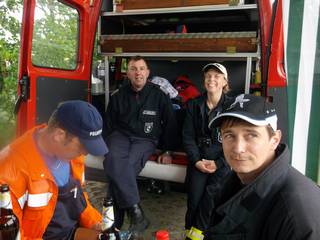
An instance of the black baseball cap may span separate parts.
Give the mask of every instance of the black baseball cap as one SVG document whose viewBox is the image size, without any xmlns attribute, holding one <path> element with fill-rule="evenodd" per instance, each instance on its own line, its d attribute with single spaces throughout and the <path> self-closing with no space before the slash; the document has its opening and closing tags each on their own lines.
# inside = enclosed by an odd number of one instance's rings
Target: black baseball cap
<svg viewBox="0 0 320 240">
<path fill-rule="evenodd" d="M 209 123 L 209 127 L 216 127 L 220 126 L 222 122 L 225 117 L 232 117 L 239 118 L 252 124 L 258 126 L 263 126 L 270 125 L 275 132 L 277 129 L 277 116 L 275 108 L 272 103 L 268 102 L 266 98 L 249 94 L 242 94 L 237 96 L 233 102 L 222 111 L 219 115 L 212 119 Z"/>
<path fill-rule="evenodd" d="M 56 117 L 60 124 L 69 132 L 77 136 L 86 149 L 86 151 L 92 155 L 98 156 L 102 156 L 108 153 L 108 149 L 102 137 L 103 120 L 100 114 L 95 107 L 91 104 L 87 102 L 79 100 L 73 100 L 69 101 L 66 101 L 60 104 L 56 110 Z"/>
</svg>

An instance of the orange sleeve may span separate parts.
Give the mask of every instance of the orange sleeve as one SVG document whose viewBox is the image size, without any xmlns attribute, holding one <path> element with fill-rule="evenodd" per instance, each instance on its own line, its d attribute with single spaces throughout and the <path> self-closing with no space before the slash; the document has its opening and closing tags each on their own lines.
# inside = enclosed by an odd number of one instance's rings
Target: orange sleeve
<svg viewBox="0 0 320 240">
<path fill-rule="evenodd" d="M 94 224 L 99 223 L 102 221 L 102 217 L 98 210 L 93 207 L 89 201 L 88 196 L 86 192 L 84 192 L 84 195 L 86 199 L 87 205 L 87 206 L 80 216 L 80 226 L 88 228 L 91 228 Z"/>
<path fill-rule="evenodd" d="M 85 197 L 87 205 L 87 206 L 80 216 L 80 226 L 83 227 L 87 228 L 91 228 L 94 224 L 99 223 L 102 221 L 102 217 L 98 210 L 93 207 L 90 202 L 87 194 L 83 188 L 83 193 Z M 79 180 L 82 186 L 83 184 L 84 186 L 84 172 L 85 168 L 84 163 L 84 157 L 82 156 L 72 161 L 73 176 Z"/>
</svg>

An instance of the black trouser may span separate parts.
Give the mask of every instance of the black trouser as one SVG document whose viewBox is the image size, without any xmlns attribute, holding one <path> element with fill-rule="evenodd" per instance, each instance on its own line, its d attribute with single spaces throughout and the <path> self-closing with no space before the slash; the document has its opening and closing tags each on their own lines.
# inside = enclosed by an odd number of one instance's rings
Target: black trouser
<svg viewBox="0 0 320 240">
<path fill-rule="evenodd" d="M 147 160 L 154 153 L 156 146 L 156 141 L 140 138 L 128 136 L 117 131 L 114 131 L 106 140 L 109 150 L 104 161 L 104 169 L 106 174 L 109 179 L 109 190 L 114 200 L 115 207 L 122 209 L 128 208 L 140 202 L 140 198 L 136 178 L 144 167 Z"/>
<path fill-rule="evenodd" d="M 204 193 L 206 186 L 220 181 L 228 174 L 230 170 L 228 166 L 223 166 L 218 169 L 212 174 L 200 172 L 193 164 L 189 164 L 187 168 L 186 183 L 188 197 L 187 202 L 187 210 L 185 218 L 185 229 L 190 229 L 194 220 L 199 203 Z"/>
</svg>

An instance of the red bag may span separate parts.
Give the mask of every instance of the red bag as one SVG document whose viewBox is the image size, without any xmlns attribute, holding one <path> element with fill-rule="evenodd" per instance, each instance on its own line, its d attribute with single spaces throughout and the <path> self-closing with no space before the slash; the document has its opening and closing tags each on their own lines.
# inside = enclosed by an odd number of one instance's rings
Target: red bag
<svg viewBox="0 0 320 240">
<path fill-rule="evenodd" d="M 176 80 L 174 84 L 175 89 L 178 91 L 178 97 L 179 95 L 182 99 L 183 104 L 184 103 L 188 101 L 188 100 L 196 97 L 200 95 L 201 94 L 197 88 L 194 84 L 188 77 L 184 75 L 180 75 Z"/>
</svg>

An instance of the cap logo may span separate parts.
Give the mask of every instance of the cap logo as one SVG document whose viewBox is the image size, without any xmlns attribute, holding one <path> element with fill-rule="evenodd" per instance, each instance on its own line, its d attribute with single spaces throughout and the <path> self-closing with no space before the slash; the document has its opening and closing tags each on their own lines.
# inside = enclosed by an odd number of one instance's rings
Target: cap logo
<svg viewBox="0 0 320 240">
<path fill-rule="evenodd" d="M 234 104 L 233 102 L 227 110 L 234 108 L 237 103 L 239 103 L 241 109 L 242 107 L 243 109 L 243 105 L 245 102 L 249 102 L 250 100 L 251 99 L 246 99 L 244 95 L 245 94 L 240 94 L 242 95 L 237 96 L 234 102 Z"/>
<path fill-rule="evenodd" d="M 218 142 L 222 143 L 222 138 L 221 133 L 218 129 L 217 127 L 217 131 L 218 137 L 217 138 Z"/>
<path fill-rule="evenodd" d="M 266 110 L 266 114 L 271 114 L 275 112 L 277 110 L 273 109 L 269 109 L 271 110 Z"/>
<path fill-rule="evenodd" d="M 89 136 L 97 136 L 101 134 L 102 133 L 102 129 L 101 129 L 97 131 L 91 131 L 89 134 Z"/>
</svg>

